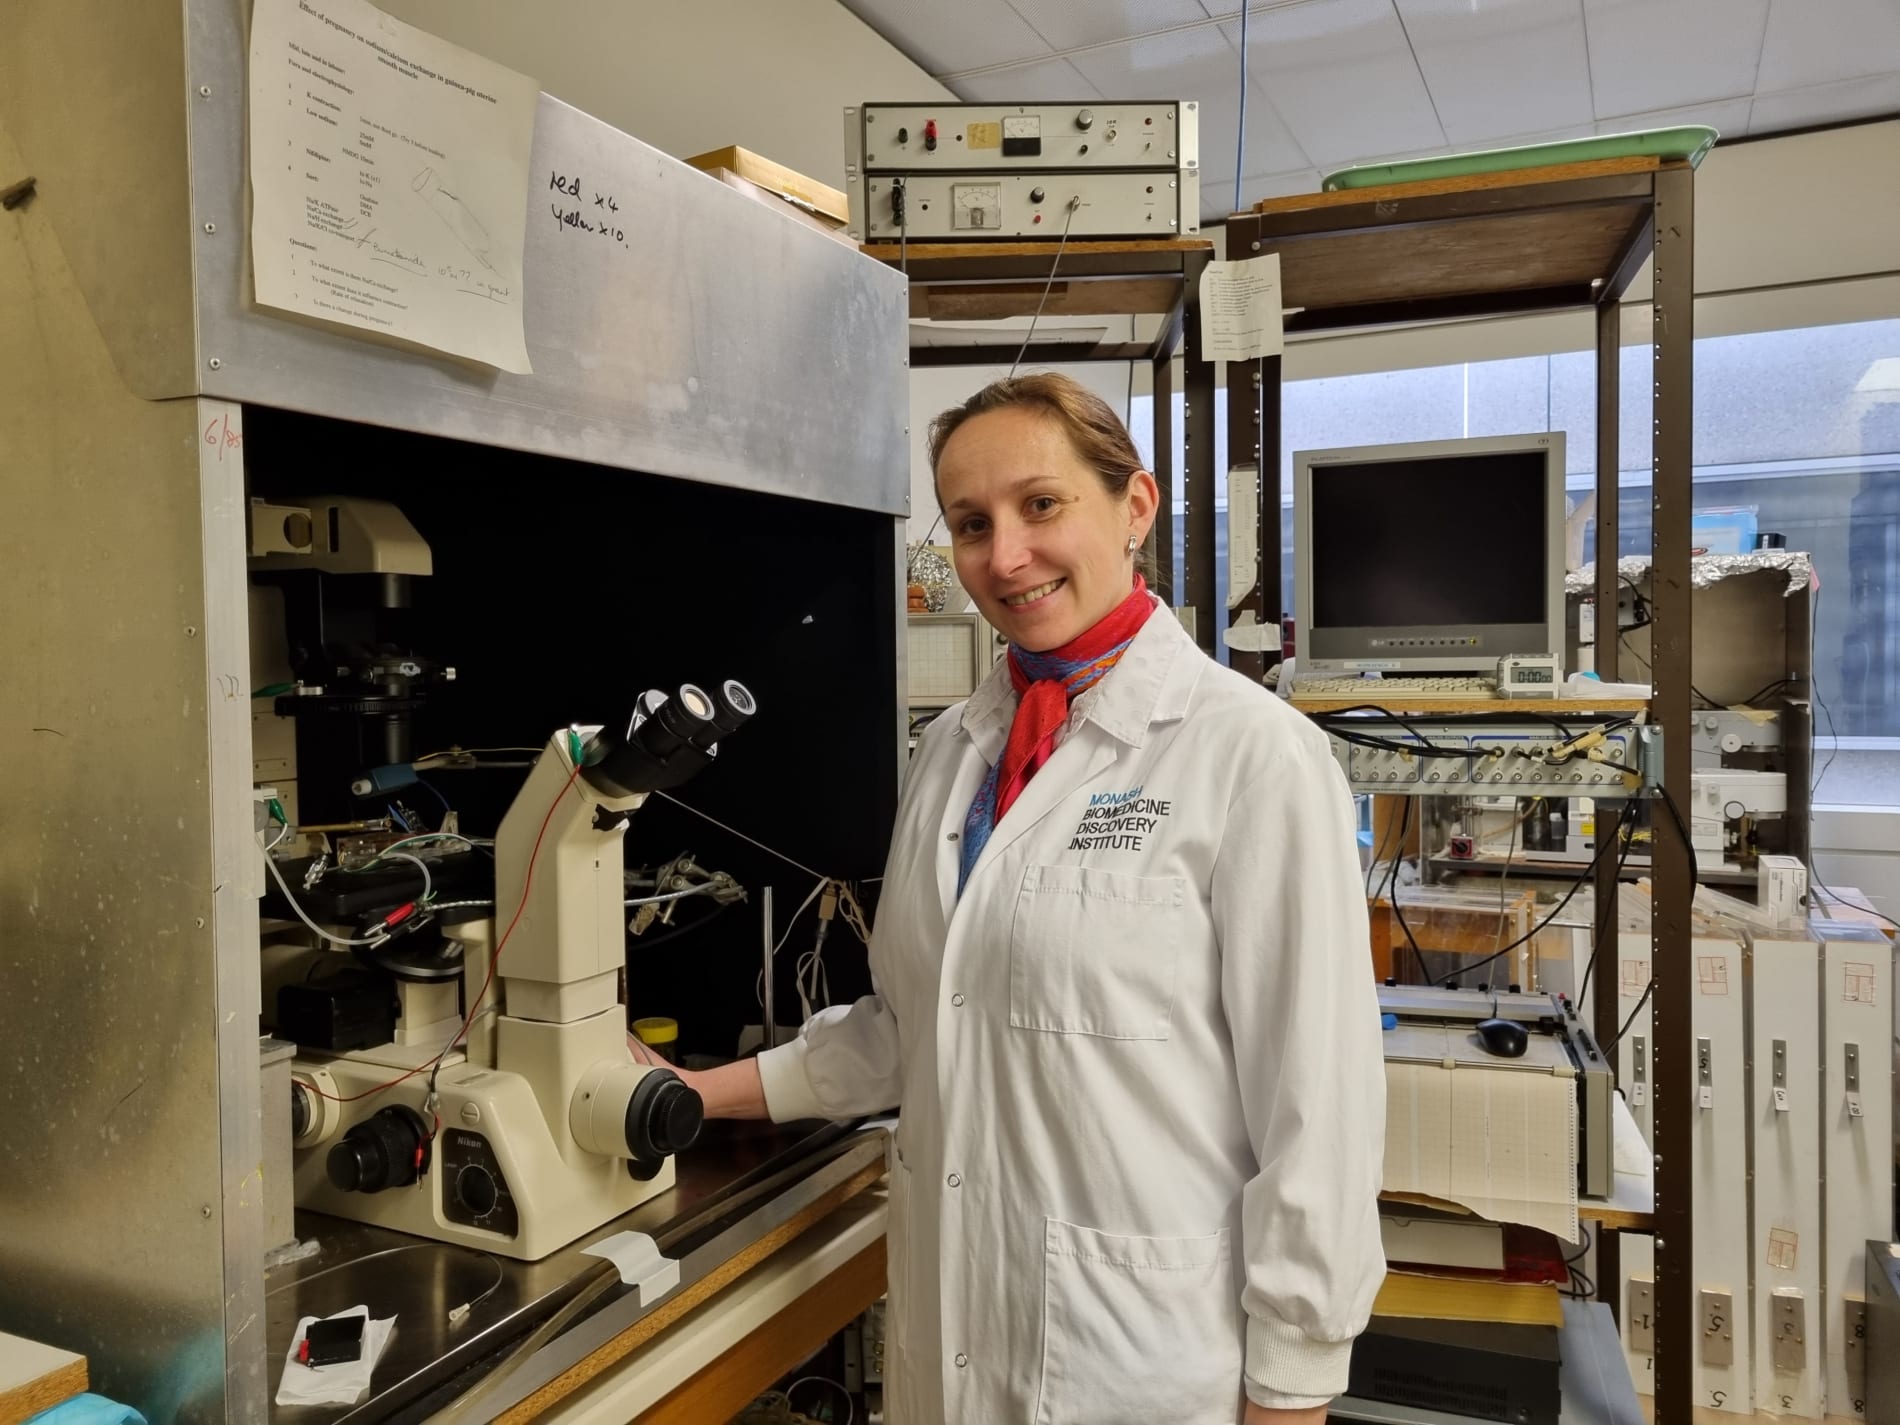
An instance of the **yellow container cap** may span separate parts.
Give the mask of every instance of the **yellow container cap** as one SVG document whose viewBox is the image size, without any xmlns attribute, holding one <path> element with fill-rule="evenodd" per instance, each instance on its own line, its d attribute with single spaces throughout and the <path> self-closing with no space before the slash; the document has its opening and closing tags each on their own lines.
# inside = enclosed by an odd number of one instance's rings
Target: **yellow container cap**
<svg viewBox="0 0 1900 1425">
<path fill-rule="evenodd" d="M 670 1017 L 648 1017 L 635 1020 L 632 1026 L 634 1032 L 641 1042 L 652 1045 L 674 1043 L 678 1038 L 678 1022 Z"/>
</svg>

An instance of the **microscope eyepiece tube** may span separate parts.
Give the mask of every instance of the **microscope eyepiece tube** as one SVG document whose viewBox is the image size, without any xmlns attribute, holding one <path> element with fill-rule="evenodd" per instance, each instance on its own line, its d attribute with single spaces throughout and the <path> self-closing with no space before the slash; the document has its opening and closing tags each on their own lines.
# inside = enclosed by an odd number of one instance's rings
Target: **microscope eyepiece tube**
<svg viewBox="0 0 1900 1425">
<path fill-rule="evenodd" d="M 712 699 L 701 689 L 690 683 L 681 685 L 676 694 L 658 705 L 634 732 L 632 740 L 651 757 L 663 762 L 684 745 L 697 742 L 707 731 L 716 734 L 712 721 L 714 706 Z"/>
<path fill-rule="evenodd" d="M 715 699 L 715 707 L 712 720 L 722 735 L 732 733 L 756 714 L 757 704 L 748 689 L 736 680 L 727 680 L 720 684 Z"/>
</svg>

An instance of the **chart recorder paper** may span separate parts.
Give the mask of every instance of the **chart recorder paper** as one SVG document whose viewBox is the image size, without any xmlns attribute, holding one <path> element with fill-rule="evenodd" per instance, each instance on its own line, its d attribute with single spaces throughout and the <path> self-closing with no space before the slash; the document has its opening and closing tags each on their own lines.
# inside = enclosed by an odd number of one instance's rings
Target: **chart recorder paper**
<svg viewBox="0 0 1900 1425">
<path fill-rule="evenodd" d="M 1387 1034 L 1387 1126 L 1383 1189 L 1388 1193 L 1420 1195 L 1465 1206 L 1485 1218 L 1536 1227 L 1569 1242 L 1579 1241 L 1575 1081 L 1558 1061 L 1559 1049 L 1536 1038 L 1520 1067 L 1492 1068 L 1464 1044 L 1464 1035 L 1440 1027 L 1404 1026 Z"/>
<path fill-rule="evenodd" d="M 359 0 L 256 0 L 250 54 L 250 122 L 253 256 L 259 304 L 431 348 L 516 373 L 530 373 L 523 323 L 523 257 L 529 165 L 538 86 L 534 81 L 387 16 Z"/>
</svg>

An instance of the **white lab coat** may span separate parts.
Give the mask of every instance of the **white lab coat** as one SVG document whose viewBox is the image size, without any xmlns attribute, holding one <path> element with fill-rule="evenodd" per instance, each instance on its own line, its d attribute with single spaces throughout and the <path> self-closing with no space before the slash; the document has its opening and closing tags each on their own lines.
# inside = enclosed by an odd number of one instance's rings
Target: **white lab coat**
<svg viewBox="0 0 1900 1425">
<path fill-rule="evenodd" d="M 1245 1392 L 1263 1406 L 1310 1406 L 1344 1390 L 1351 1343 L 1366 1322 L 1384 1270 L 1376 1212 L 1385 1131 L 1383 1058 L 1349 793 L 1323 734 L 1262 688 L 1208 660 L 1166 610 L 1156 611 L 1106 679 L 1076 699 L 1058 747 L 996 828 L 959 899 L 958 850 L 966 809 L 1005 741 L 1017 701 L 1003 664 L 968 701 L 932 723 L 915 754 L 900 806 L 870 953 L 876 994 L 817 1014 L 794 1041 L 760 1057 L 766 1101 L 774 1119 L 855 1116 L 902 1104 L 891 1185 L 886 1398 L 893 1423 L 1050 1421 L 1050 1425 L 1237 1421 Z"/>
</svg>

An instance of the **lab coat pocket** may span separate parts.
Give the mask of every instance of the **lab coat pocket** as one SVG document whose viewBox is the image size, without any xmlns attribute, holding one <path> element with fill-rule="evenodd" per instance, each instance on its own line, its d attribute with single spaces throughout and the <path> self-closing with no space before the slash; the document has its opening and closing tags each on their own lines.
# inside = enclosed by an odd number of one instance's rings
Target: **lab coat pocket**
<svg viewBox="0 0 1900 1425">
<path fill-rule="evenodd" d="M 1046 1223 L 1042 1380 L 1036 1416 L 1037 1425 L 1152 1425 L 1156 1422 L 1233 1422 L 1241 1411 L 1245 1331 L 1227 1231 L 1196 1237 L 1118 1236 L 1049 1218 Z"/>
<path fill-rule="evenodd" d="M 1168 1039 L 1180 937 L 1184 932 L 1186 881 L 1180 877 L 1145 877 L 1084 866 L 1031 865 L 1025 873 L 1012 925 L 1010 947 L 1010 1022 L 1012 1027 L 1126 1039 L 1163 1040 Z"/>
</svg>

